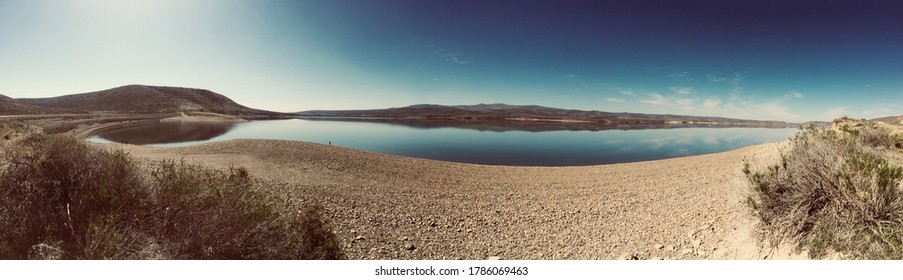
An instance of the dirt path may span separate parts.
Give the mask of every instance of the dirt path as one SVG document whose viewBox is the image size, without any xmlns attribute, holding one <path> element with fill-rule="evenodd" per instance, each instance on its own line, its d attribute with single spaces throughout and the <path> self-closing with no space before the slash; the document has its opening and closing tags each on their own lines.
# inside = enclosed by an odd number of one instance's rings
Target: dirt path
<svg viewBox="0 0 903 280">
<path fill-rule="evenodd" d="M 504 259 L 612 259 L 632 254 L 642 259 L 750 259 L 770 256 L 758 249 L 752 236 L 753 220 L 743 202 L 747 186 L 741 171 L 744 157 L 763 163 L 777 156 L 780 143 L 753 146 L 722 153 L 647 162 L 580 167 L 510 167 L 463 164 L 399 157 L 311 143 L 269 140 L 239 140 L 176 148 L 162 148 L 107 144 L 101 146 L 125 149 L 140 158 L 155 160 L 173 158 L 220 168 L 243 165 L 255 176 L 274 183 L 273 192 L 283 196 L 298 207 L 312 203 L 319 203 L 330 217 L 350 259 L 483 259 L 494 256 Z"/>
</svg>

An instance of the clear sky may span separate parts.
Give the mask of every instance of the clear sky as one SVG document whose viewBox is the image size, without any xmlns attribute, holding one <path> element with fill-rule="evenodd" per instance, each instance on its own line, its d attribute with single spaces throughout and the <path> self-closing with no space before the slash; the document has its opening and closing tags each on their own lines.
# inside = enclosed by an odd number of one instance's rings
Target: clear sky
<svg viewBox="0 0 903 280">
<path fill-rule="evenodd" d="M 129 84 L 180 86 L 211 89 L 250 107 L 279 111 L 380 108 L 426 103 L 451 105 L 484 103 L 533 104 L 555 107 L 620 112 L 689 114 L 792 121 L 825 120 L 840 116 L 871 117 L 903 114 L 903 1 L 673 1 L 429 1 L 425 0 L 287 1 L 0 1 L 0 93 L 12 97 L 42 97 L 93 91 Z"/>
</svg>

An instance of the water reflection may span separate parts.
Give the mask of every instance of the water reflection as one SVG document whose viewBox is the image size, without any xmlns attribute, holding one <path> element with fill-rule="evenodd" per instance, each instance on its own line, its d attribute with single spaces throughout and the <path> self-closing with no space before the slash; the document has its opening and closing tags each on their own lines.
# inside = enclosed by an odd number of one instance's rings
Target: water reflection
<svg viewBox="0 0 903 280">
<path fill-rule="evenodd" d="M 499 165 L 550 166 L 587 165 L 643 161 L 720 152 L 751 145 L 787 140 L 797 129 L 755 128 L 682 128 L 627 130 L 620 129 L 598 130 L 560 130 L 538 131 L 510 130 L 479 130 L 471 128 L 443 127 L 424 129 L 395 124 L 366 122 L 292 120 L 257 121 L 235 124 L 193 123 L 171 124 L 162 123 L 107 132 L 91 140 L 175 146 L 234 139 L 272 139 L 293 140 L 327 144 L 388 154 L 457 162 Z"/>
<path fill-rule="evenodd" d="M 161 144 L 172 143 L 189 142 L 206 141 L 225 134 L 235 126 L 235 123 L 217 122 L 166 122 L 152 121 L 143 123 L 138 125 L 101 132 L 95 137 L 114 142 L 141 145 Z"/>
<path fill-rule="evenodd" d="M 483 131 L 503 132 L 514 131 L 542 132 L 551 131 L 590 131 L 623 130 L 668 129 L 691 128 L 735 128 L 739 127 L 758 128 L 788 128 L 786 125 L 777 123 L 757 125 L 747 124 L 732 124 L 728 125 L 722 124 L 651 123 L 635 124 L 628 123 L 608 124 L 590 121 L 586 122 L 535 121 L 511 121 L 490 119 L 482 120 L 450 119 L 400 118 L 347 118 L 325 117 L 302 117 L 301 120 L 317 122 L 353 122 L 398 125 L 413 128 L 423 129 L 456 128 Z M 771 127 L 765 125 L 776 125 Z"/>
</svg>

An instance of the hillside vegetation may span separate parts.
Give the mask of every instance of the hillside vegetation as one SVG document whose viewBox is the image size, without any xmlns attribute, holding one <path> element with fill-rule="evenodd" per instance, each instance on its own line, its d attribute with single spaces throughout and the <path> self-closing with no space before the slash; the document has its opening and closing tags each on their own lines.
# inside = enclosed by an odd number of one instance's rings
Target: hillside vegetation
<svg viewBox="0 0 903 280">
<path fill-rule="evenodd" d="M 0 115 L 10 115 L 33 114 L 38 114 L 55 112 L 59 111 L 53 109 L 47 108 L 43 108 L 22 103 L 14 99 L 8 97 L 4 95 L 0 95 Z"/>
<path fill-rule="evenodd" d="M 903 259 L 903 170 L 900 159 L 903 137 L 898 127 L 876 122 L 843 118 L 836 120 L 831 128 L 809 126 L 792 138 L 789 150 L 783 153 L 779 163 L 769 166 L 764 170 L 751 170 L 748 162 L 744 170 L 753 188 L 752 195 L 747 199 L 760 221 L 759 228 L 764 239 L 774 246 L 789 243 L 817 258 L 837 253 L 843 258 L 866 259 Z"/>
<path fill-rule="evenodd" d="M 278 113 L 245 107 L 222 95 L 208 90 L 202 89 L 138 85 L 129 85 L 100 91 L 47 98 L 22 98 L 13 100 L 18 104 L 31 108 L 25 112 L 21 110 L 8 112 L 0 110 L 0 114 L 32 113 L 57 113 L 61 112 L 72 113 L 119 113 L 123 114 L 172 113 L 198 111 L 234 115 L 278 115 Z"/>
<path fill-rule="evenodd" d="M 16 135 L 10 140 L 2 140 L 5 154 L 0 163 L 0 253 L 0 259 L 335 259 L 344 257 L 331 228 L 314 206 L 293 212 L 285 203 L 259 190 L 264 186 L 252 179 L 244 168 L 232 168 L 227 171 L 213 170 L 178 162 L 166 161 L 144 166 L 135 163 L 129 155 L 120 151 L 108 151 L 90 146 L 71 137 L 23 132 L 20 127 L 6 127 L 2 128 L 6 135 Z"/>
</svg>

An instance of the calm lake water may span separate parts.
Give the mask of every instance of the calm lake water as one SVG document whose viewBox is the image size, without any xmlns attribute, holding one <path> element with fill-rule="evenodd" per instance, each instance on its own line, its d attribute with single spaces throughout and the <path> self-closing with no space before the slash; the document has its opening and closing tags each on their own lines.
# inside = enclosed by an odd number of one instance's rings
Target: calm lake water
<svg viewBox="0 0 903 280">
<path fill-rule="evenodd" d="M 546 131 L 542 132 L 512 131 L 499 132 L 447 127 L 437 128 L 418 128 L 394 124 L 364 122 L 290 120 L 256 121 L 234 124 L 200 123 L 149 123 L 145 125 L 104 132 L 89 139 L 96 142 L 115 142 L 144 145 L 165 146 L 182 146 L 206 142 L 236 139 L 275 139 L 294 140 L 334 145 L 388 154 L 457 162 L 500 165 L 549 166 L 589 165 L 643 161 L 720 152 L 751 145 L 781 141 L 793 135 L 798 129 L 752 128 L 688 128 L 590 131 Z"/>
</svg>

